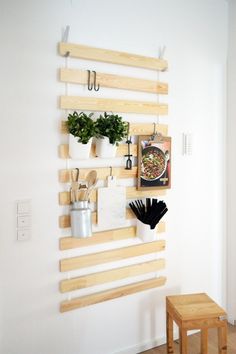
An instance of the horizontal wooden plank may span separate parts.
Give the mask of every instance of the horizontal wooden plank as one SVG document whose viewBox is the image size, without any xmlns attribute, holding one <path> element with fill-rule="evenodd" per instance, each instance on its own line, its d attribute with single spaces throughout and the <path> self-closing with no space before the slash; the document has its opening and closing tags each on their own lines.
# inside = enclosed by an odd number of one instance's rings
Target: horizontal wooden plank
<svg viewBox="0 0 236 354">
<path fill-rule="evenodd" d="M 142 79 L 131 77 L 117 75 L 104 73 L 96 72 L 96 81 L 100 86 L 100 88 L 104 87 L 121 89 L 145 92 L 157 94 L 168 94 L 168 85 L 167 83 L 151 80 Z M 78 84 L 87 85 L 88 79 L 88 72 L 84 70 L 65 68 L 61 68 L 59 73 L 60 75 L 60 80 L 63 82 Z"/>
<path fill-rule="evenodd" d="M 71 215 L 60 215 L 59 218 L 59 228 L 63 228 L 62 229 L 71 227 L 70 216 Z M 97 214 L 96 212 L 92 212 L 92 223 L 95 224 L 97 223 Z"/>
<path fill-rule="evenodd" d="M 131 53 L 116 51 L 112 50 L 93 47 L 77 44 L 59 42 L 59 53 L 64 56 L 67 55 L 74 58 L 78 58 L 109 63 L 129 66 L 138 67 L 151 70 L 163 71 L 168 68 L 168 63 L 166 60 L 153 57 L 144 56 Z"/>
<path fill-rule="evenodd" d="M 70 223 L 70 215 L 60 215 L 59 218 L 59 227 L 62 228 L 69 228 L 71 226 Z M 126 211 L 126 219 L 131 219 L 135 218 L 133 213 L 131 209 L 129 208 L 127 208 Z M 92 222 L 93 224 L 97 224 L 97 214 L 96 212 L 92 212 Z"/>
<path fill-rule="evenodd" d="M 123 267 L 96 273 L 86 275 L 70 279 L 62 280 L 60 283 L 60 291 L 63 293 L 102 284 L 115 281 L 148 273 L 155 272 L 164 268 L 165 266 L 165 259 L 159 259 L 151 261 Z"/>
<path fill-rule="evenodd" d="M 129 258 L 157 252 L 165 250 L 165 240 L 159 240 L 157 241 L 151 242 L 117 249 L 85 255 L 77 257 L 67 258 L 60 260 L 60 271 L 63 272 L 92 266 L 121 260 Z"/>
<path fill-rule="evenodd" d="M 64 250 L 94 245 L 113 241 L 131 238 L 134 238 L 136 235 L 136 229 L 133 225 L 132 227 L 128 227 L 119 229 L 105 231 L 101 232 L 93 233 L 92 237 L 86 238 L 64 237 L 60 239 L 60 250 Z"/>
<path fill-rule="evenodd" d="M 137 176 L 137 167 L 133 166 L 132 170 L 128 170 L 123 167 L 112 167 L 112 175 L 118 178 L 136 178 Z M 97 172 L 97 178 L 103 180 L 107 179 L 107 178 L 110 174 L 111 170 L 109 166 L 107 167 L 96 167 L 95 169 Z M 64 169 L 59 171 L 59 182 L 62 183 L 66 183 L 71 182 L 71 170 L 69 169 Z M 84 180 L 87 175 L 93 168 L 80 168 L 79 171 L 79 179 Z"/>
<path fill-rule="evenodd" d="M 60 96 L 60 109 L 82 110 L 97 111 L 101 112 L 106 111 L 111 111 L 119 113 L 133 113 L 151 115 L 168 115 L 168 105 L 163 103 L 159 103 L 146 101 L 137 101 L 117 99 L 99 98 L 93 97 L 71 96 Z"/>
<path fill-rule="evenodd" d="M 168 125 L 161 124 L 151 123 L 146 124 L 144 123 L 130 123 L 130 135 L 135 135 L 133 136 L 140 135 L 152 135 L 154 131 L 154 125 L 156 124 L 156 132 L 166 136 L 168 135 Z"/>
<path fill-rule="evenodd" d="M 124 228 L 105 231 L 94 233 L 93 233 L 92 237 L 86 238 L 65 237 L 61 238 L 59 242 L 60 250 L 66 250 L 70 249 L 77 248 L 99 244 L 126 239 L 135 238 L 136 236 L 136 229 L 135 225 L 134 226 Z M 160 233 L 165 232 L 165 222 L 160 222 L 157 227 L 157 233 Z"/>
<path fill-rule="evenodd" d="M 151 197 L 162 196 L 166 194 L 166 190 L 164 189 L 143 190 L 137 190 L 136 187 L 126 187 L 126 199 L 130 199 L 146 197 Z M 65 191 L 63 192 L 59 192 L 59 205 L 70 205 L 71 201 L 71 196 L 70 192 Z M 97 189 L 96 189 L 91 192 L 90 197 L 90 202 L 92 202 L 96 203 L 97 201 Z"/>
<path fill-rule="evenodd" d="M 162 286 L 166 283 L 166 277 L 159 277 L 153 279 L 142 281 L 112 289 L 105 291 L 76 298 L 69 300 L 63 301 L 60 305 L 60 312 L 64 312 L 91 305 L 105 301 L 110 300 L 124 296 L 129 295 L 146 290 Z"/>
<path fill-rule="evenodd" d="M 149 135 L 153 134 L 154 130 L 154 124 L 156 123 L 146 123 L 148 124 L 142 123 L 130 123 L 130 125 L 129 132 L 131 136 L 140 135 Z M 161 135 L 167 136 L 168 134 L 168 125 L 160 124 L 156 124 L 156 130 L 157 132 L 163 134 Z M 68 130 L 66 121 L 62 120 L 64 121 L 61 121 L 61 133 L 64 134 L 68 134 Z"/>
<path fill-rule="evenodd" d="M 69 155 L 69 145 L 67 144 L 61 144 L 60 146 L 59 144 L 58 154 L 59 152 L 59 157 L 63 159 L 67 159 L 70 158 Z M 122 157 L 128 153 L 128 149 L 127 144 L 120 144 L 117 148 L 116 157 Z M 137 145 L 135 144 L 131 144 L 130 147 L 130 153 L 135 157 L 137 157 Z M 90 153 L 90 158 L 95 158 L 96 154 L 95 151 L 95 147 L 96 146 L 92 145 L 91 154 Z"/>
</svg>

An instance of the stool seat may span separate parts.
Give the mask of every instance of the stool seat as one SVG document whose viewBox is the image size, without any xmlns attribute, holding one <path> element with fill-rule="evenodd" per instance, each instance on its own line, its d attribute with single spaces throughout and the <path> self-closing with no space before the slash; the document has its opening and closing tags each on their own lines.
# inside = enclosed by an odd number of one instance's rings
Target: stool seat
<svg viewBox="0 0 236 354">
<path fill-rule="evenodd" d="M 201 329 L 201 354 L 208 354 L 208 328 L 218 328 L 218 354 L 227 354 L 227 331 L 226 312 L 205 293 L 200 293 L 198 294 L 191 294 L 167 296 L 166 299 L 166 317 L 167 321 L 166 325 L 167 337 L 167 353 L 170 354 L 174 353 L 173 346 L 173 320 L 179 326 L 180 338 L 180 354 L 188 354 L 187 347 L 187 331 L 194 329 Z"/>
</svg>

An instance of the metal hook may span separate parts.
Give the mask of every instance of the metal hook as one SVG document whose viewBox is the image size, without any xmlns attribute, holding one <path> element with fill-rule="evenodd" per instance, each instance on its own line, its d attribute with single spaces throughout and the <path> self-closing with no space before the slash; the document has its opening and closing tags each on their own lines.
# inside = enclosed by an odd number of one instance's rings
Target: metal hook
<svg viewBox="0 0 236 354">
<path fill-rule="evenodd" d="M 153 135 L 155 136 L 157 134 L 156 131 L 156 123 L 152 123 L 154 124 L 154 130 Z"/>
<path fill-rule="evenodd" d="M 78 183 L 79 176 L 79 172 L 80 172 L 79 168 L 76 168 L 77 173 L 76 174 L 76 180 Z"/>
<path fill-rule="evenodd" d="M 93 88 L 93 84 L 90 84 L 90 70 L 87 70 L 88 74 L 88 90 L 90 90 L 90 92 Z"/>
<path fill-rule="evenodd" d="M 157 125 L 154 121 L 153 125 L 154 123 L 154 130 L 152 135 L 151 136 L 151 140 L 154 140 L 157 135 L 158 135 L 156 131 L 156 125 Z"/>
<path fill-rule="evenodd" d="M 94 89 L 95 91 L 99 91 L 100 87 L 99 83 L 97 87 L 96 86 L 96 71 L 93 71 L 94 75 Z"/>
</svg>

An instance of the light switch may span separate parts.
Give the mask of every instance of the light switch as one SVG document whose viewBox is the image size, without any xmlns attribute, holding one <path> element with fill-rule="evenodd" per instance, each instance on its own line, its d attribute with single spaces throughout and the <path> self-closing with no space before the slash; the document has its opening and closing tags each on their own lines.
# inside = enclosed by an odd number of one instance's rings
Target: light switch
<svg viewBox="0 0 236 354">
<path fill-rule="evenodd" d="M 25 241 L 30 239 L 31 237 L 31 220 L 32 216 L 31 211 L 31 200 L 29 199 L 25 199 L 21 200 L 17 200 L 16 203 L 16 226 L 17 240 L 20 241 Z"/>
<path fill-rule="evenodd" d="M 21 200 L 23 201 L 19 201 L 15 202 L 17 203 L 17 214 L 30 214 L 31 212 L 31 204 L 30 200 Z"/>
<path fill-rule="evenodd" d="M 30 239 L 31 235 L 30 229 L 21 229 L 17 230 L 17 240 L 20 241 L 25 241 Z"/>
<path fill-rule="evenodd" d="M 17 221 L 17 227 L 19 228 L 26 227 L 30 227 L 30 217 L 29 215 L 25 215 L 23 216 L 18 216 Z"/>
</svg>

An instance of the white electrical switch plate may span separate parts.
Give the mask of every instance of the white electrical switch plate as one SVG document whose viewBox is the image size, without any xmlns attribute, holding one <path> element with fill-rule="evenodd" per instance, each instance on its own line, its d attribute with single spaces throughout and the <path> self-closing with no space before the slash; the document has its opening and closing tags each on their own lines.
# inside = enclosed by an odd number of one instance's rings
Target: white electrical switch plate
<svg viewBox="0 0 236 354">
<path fill-rule="evenodd" d="M 192 155 L 193 143 L 192 134 L 190 133 L 183 133 L 183 155 Z"/>
<path fill-rule="evenodd" d="M 30 229 L 21 229 L 17 230 L 17 240 L 20 241 L 25 241 L 30 239 L 31 235 Z"/>
<path fill-rule="evenodd" d="M 23 215 L 25 216 L 21 215 L 23 216 L 18 216 L 17 219 L 17 228 L 30 227 L 30 216 L 28 215 Z"/>
</svg>

